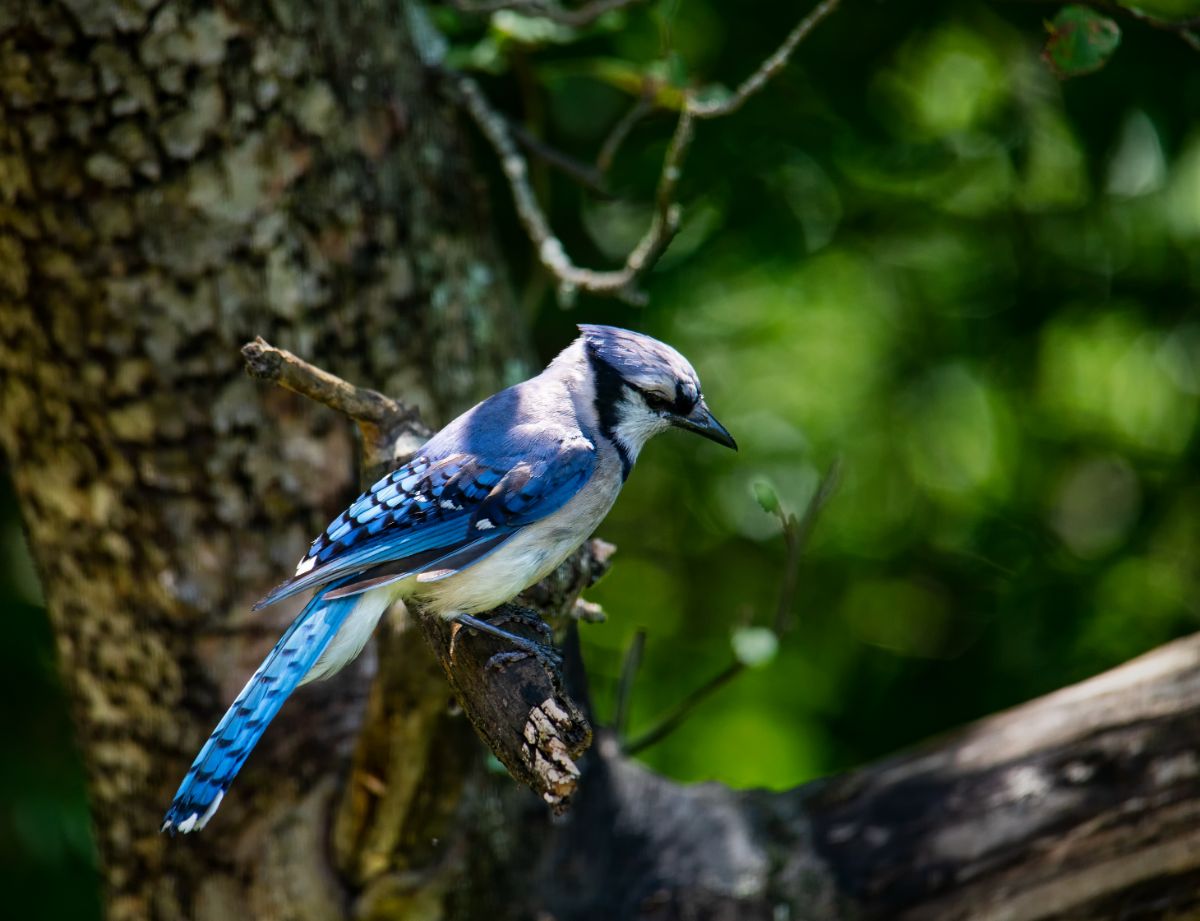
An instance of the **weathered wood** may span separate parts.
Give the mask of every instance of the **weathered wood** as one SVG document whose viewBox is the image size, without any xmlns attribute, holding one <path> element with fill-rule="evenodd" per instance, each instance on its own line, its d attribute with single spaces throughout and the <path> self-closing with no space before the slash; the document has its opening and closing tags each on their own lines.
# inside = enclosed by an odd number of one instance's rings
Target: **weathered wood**
<svg viewBox="0 0 1200 921">
<path fill-rule="evenodd" d="M 786 793 L 736 792 L 712 783 L 679 787 L 621 758 L 612 739 L 602 737 L 587 763 L 577 804 L 565 822 L 550 829 L 534 877 L 522 881 L 516 893 L 536 893 L 522 908 L 531 917 L 538 908 L 559 920 L 595 918 L 958 921 L 1065 921 L 1069 919 L 1190 918 L 1200 911 L 1200 754 L 1200 634 L 1164 647 L 1103 675 L 972 725 L 931 744 L 838 778 L 816 782 Z"/>
<path fill-rule="evenodd" d="M 1075 917 L 1164 917 L 1196 910 L 1200 899 L 1195 883 L 1200 870 L 1200 753 L 1200 636 L 1170 644 L 1106 674 L 973 725 L 944 741 L 825 785 L 808 803 L 818 851 L 838 873 L 841 888 L 861 905 L 865 916 L 917 920 L 968 919 L 1019 921 Z"/>
</svg>

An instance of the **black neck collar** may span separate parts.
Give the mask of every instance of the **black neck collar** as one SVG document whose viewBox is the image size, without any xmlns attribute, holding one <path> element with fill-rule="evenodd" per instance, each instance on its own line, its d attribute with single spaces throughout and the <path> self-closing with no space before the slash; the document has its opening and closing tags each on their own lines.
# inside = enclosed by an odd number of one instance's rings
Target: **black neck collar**
<svg viewBox="0 0 1200 921">
<path fill-rule="evenodd" d="M 598 417 L 600 433 L 614 446 L 620 458 L 622 466 L 622 478 L 626 480 L 632 468 L 633 461 L 627 448 L 617 435 L 616 428 L 619 421 L 618 406 L 624 398 L 626 385 L 618 372 L 598 354 L 589 343 L 586 349 L 593 376 L 595 394 L 594 405 Z"/>
</svg>

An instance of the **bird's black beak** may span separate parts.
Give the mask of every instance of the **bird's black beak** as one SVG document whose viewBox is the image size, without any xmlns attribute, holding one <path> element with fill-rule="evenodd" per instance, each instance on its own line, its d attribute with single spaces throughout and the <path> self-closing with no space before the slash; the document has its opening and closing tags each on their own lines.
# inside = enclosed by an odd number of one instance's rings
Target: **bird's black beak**
<svg viewBox="0 0 1200 921">
<path fill-rule="evenodd" d="M 705 403 L 701 400 L 687 416 L 675 416 L 673 420 L 674 425 L 695 433 L 726 447 L 738 451 L 737 443 L 728 431 L 713 415 Z"/>
</svg>

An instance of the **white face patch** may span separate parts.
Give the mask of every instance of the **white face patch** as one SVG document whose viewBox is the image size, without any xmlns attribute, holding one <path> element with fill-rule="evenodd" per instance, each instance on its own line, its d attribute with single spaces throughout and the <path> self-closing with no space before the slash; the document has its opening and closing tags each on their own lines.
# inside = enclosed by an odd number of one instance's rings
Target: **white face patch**
<svg viewBox="0 0 1200 921">
<path fill-rule="evenodd" d="M 643 446 L 651 437 L 664 431 L 670 427 L 670 422 L 658 413 L 650 409 L 639 395 L 627 390 L 625 398 L 617 405 L 617 420 L 614 430 L 615 437 L 620 440 L 632 460 L 635 460 Z"/>
</svg>

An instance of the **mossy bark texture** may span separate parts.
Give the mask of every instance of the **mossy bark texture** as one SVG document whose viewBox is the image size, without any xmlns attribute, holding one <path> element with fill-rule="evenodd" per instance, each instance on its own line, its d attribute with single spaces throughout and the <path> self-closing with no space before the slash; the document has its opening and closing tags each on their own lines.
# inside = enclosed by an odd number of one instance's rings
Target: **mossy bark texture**
<svg viewBox="0 0 1200 921">
<path fill-rule="evenodd" d="M 297 608 L 285 605 L 252 615 L 248 606 L 301 556 L 308 542 L 358 489 L 351 426 L 330 412 L 246 377 L 240 346 L 259 334 L 420 407 L 431 422 L 510 381 L 524 354 L 462 134 L 409 47 L 401 4 L 379 0 L 258 0 L 237 4 L 158 0 L 10 0 L 0 4 L 0 434 L 45 590 L 88 778 L 109 914 L 113 918 L 343 918 L 352 894 L 330 867 L 344 859 L 358 886 L 391 869 L 396 842 L 354 837 L 355 858 L 328 854 L 329 801 L 346 775 L 374 669 L 371 657 L 338 679 L 302 690 L 273 725 L 208 835 L 172 840 L 157 833 L 162 810 L 209 728 Z M 409 776 L 380 780 L 412 787 L 408 803 L 431 825 L 456 805 L 426 786 L 431 758 L 453 762 L 428 725 L 445 718 L 450 693 L 420 639 L 403 644 L 410 677 L 389 702 L 407 722 Z M 443 745 L 474 744 L 467 730 Z M 456 792 L 455 771 L 446 766 L 446 788 Z"/>
</svg>

